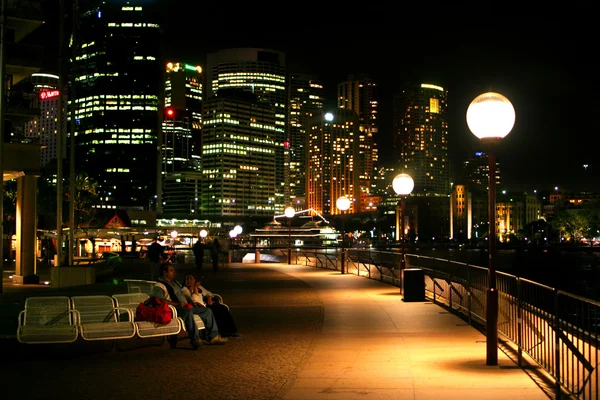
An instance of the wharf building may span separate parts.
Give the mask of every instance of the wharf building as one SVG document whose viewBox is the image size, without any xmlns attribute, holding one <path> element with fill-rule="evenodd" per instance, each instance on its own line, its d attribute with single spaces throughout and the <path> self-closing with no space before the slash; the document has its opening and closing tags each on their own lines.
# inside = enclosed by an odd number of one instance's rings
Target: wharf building
<svg viewBox="0 0 600 400">
<path fill-rule="evenodd" d="M 352 203 L 347 213 L 354 213 L 361 209 L 360 176 L 356 161 L 359 155 L 359 119 L 355 111 L 343 109 L 337 109 L 331 112 L 323 112 L 313 118 L 310 128 L 308 147 L 308 164 L 307 179 L 308 183 L 307 200 L 307 206 L 324 215 L 336 215 L 341 213 L 336 206 L 336 200 L 341 196 L 347 196 Z"/>
<path fill-rule="evenodd" d="M 361 204 L 361 209 L 357 209 L 356 212 L 376 211 L 373 202 L 379 202 L 373 199 L 375 182 L 376 166 L 378 159 L 377 137 L 378 133 L 378 112 L 377 83 L 366 74 L 359 74 L 355 75 L 349 75 L 346 81 L 337 85 L 337 108 L 352 110 L 358 115 L 359 121 L 358 145 L 359 153 L 356 159 L 360 182 Z"/>
<path fill-rule="evenodd" d="M 162 116 L 161 100 L 163 89 L 162 71 L 165 65 L 160 59 L 160 44 L 161 38 L 159 0 L 138 0 L 111 2 L 96 0 L 80 1 L 77 28 L 74 34 L 75 57 L 70 69 L 74 76 L 74 119 L 75 151 L 76 165 L 98 183 L 98 190 L 101 202 L 100 207 L 111 208 L 140 209 L 160 208 L 160 191 L 157 185 L 160 169 L 158 163 L 160 152 L 158 141 Z M 157 196 L 159 204 L 151 203 Z"/>
<path fill-rule="evenodd" d="M 285 185 L 289 192 L 284 198 L 298 210 L 307 209 L 306 195 L 307 191 L 307 169 L 308 139 L 311 119 L 323 110 L 324 102 L 324 87 L 319 79 L 311 75 L 299 73 L 289 73 L 289 113 L 288 122 L 289 142 L 285 141 L 289 147 L 289 185 Z"/>
<path fill-rule="evenodd" d="M 407 173 L 414 179 L 414 190 L 406 201 L 407 212 L 418 216 L 418 221 L 410 221 L 415 230 L 409 234 L 421 240 L 436 240 L 449 237 L 451 221 L 448 200 L 452 189 L 448 147 L 448 124 L 447 120 L 448 94 L 443 87 L 429 83 L 405 84 L 401 91 L 394 95 L 393 109 L 394 146 L 397 157 L 398 173 Z M 410 209 L 416 207 L 416 212 Z"/>
<path fill-rule="evenodd" d="M 226 212 L 239 212 L 244 208 L 244 213 L 265 212 L 272 208 L 271 215 L 282 213 L 285 206 L 290 200 L 284 195 L 289 187 L 290 141 L 288 126 L 288 80 L 284 53 L 268 49 L 254 48 L 232 48 L 218 51 L 207 55 L 206 82 L 207 89 L 206 94 L 207 101 L 220 96 L 221 91 L 235 89 L 250 93 L 259 105 L 250 113 L 245 105 L 237 114 L 226 111 L 226 115 L 219 115 L 218 110 L 205 109 L 204 115 L 210 115 L 210 121 L 222 121 L 222 126 L 234 123 L 247 124 L 250 129 L 240 134 L 241 142 L 235 146 L 249 146 L 249 153 L 271 154 L 270 162 L 274 164 L 273 177 L 270 173 L 271 167 L 264 164 L 259 168 L 265 172 L 269 171 L 269 175 L 264 177 L 265 183 L 262 187 L 259 198 L 244 206 L 240 205 L 230 209 Z M 210 157 L 203 157 L 209 143 L 205 141 L 203 148 L 202 162 L 203 178 L 210 176 L 223 180 L 232 173 L 230 169 L 224 170 L 220 168 L 226 164 L 238 171 L 248 167 L 248 162 L 236 166 L 230 160 L 222 162 L 213 156 L 214 151 L 219 151 L 223 157 L 236 157 L 233 149 L 209 149 Z M 271 190 L 271 179 L 275 182 L 274 191 L 268 197 L 274 199 L 267 204 L 263 203 L 263 190 Z M 220 108 L 229 108 L 225 104 L 213 101 L 212 104 Z M 231 136 L 226 140 L 237 140 L 235 130 L 231 130 Z M 256 118 L 256 120 L 237 120 L 240 116 Z M 254 116 L 258 109 L 260 117 Z M 271 113 L 275 119 L 271 122 Z M 215 211 L 212 205 L 209 210 Z M 204 136 L 206 141 L 207 135 L 205 131 Z"/>
<path fill-rule="evenodd" d="M 192 218 L 200 213 L 201 170 L 202 120 L 203 78 L 201 66 L 179 62 L 167 62 L 165 72 L 165 92 L 164 99 L 165 111 L 162 127 L 161 179 L 162 183 L 162 207 L 163 215 L 171 217 Z"/>
</svg>

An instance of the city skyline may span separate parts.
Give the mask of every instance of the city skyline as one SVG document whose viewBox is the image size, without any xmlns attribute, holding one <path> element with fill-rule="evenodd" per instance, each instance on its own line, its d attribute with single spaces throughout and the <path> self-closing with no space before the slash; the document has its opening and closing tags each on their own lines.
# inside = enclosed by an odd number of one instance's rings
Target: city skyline
<svg viewBox="0 0 600 400">
<path fill-rule="evenodd" d="M 485 91 L 496 91 L 506 96 L 514 105 L 517 117 L 515 127 L 497 150 L 497 158 L 502 166 L 506 185 L 519 190 L 547 189 L 558 186 L 567 190 L 598 191 L 600 165 L 595 163 L 595 150 L 600 143 L 588 116 L 593 114 L 598 102 L 593 91 L 598 79 L 587 50 L 592 48 L 592 27 L 585 22 L 590 12 L 582 5 L 560 15 L 504 16 L 486 17 L 484 23 L 472 18 L 452 19 L 445 23 L 420 25 L 419 19 L 406 16 L 393 20 L 361 16 L 361 34 L 352 33 L 347 11 L 335 14 L 331 7 L 322 8 L 310 18 L 306 11 L 267 22 L 257 17 L 258 13 L 233 12 L 227 19 L 204 17 L 198 21 L 198 11 L 202 9 L 204 15 L 220 15 L 218 6 L 201 6 L 192 2 L 179 1 L 168 4 L 165 25 L 165 56 L 180 60 L 197 61 L 205 66 L 207 53 L 234 47 L 256 47 L 273 49 L 286 53 L 287 71 L 314 74 L 325 83 L 326 107 L 335 107 L 335 90 L 352 73 L 369 73 L 377 83 L 380 91 L 380 134 L 378 140 L 381 164 L 386 165 L 393 157 L 385 143 L 392 143 L 392 96 L 404 82 L 437 84 L 448 90 L 449 151 L 455 173 L 463 160 L 483 150 L 466 125 L 465 114 L 470 101 Z M 565 25 L 574 22 L 575 15 L 579 18 L 577 26 L 566 31 Z M 431 21 L 444 21 L 441 15 L 431 15 Z M 298 26 L 304 20 L 307 26 Z"/>
</svg>

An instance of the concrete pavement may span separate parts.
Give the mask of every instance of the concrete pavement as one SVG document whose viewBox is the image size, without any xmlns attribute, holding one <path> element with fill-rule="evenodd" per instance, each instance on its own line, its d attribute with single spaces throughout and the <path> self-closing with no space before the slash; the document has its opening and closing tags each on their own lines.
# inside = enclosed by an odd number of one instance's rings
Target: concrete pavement
<svg viewBox="0 0 600 400">
<path fill-rule="evenodd" d="M 539 368 L 519 369 L 510 357 L 510 348 L 499 352 L 499 366 L 485 366 L 485 336 L 457 316 L 430 302 L 403 302 L 398 288 L 380 282 L 332 271 L 292 265 L 264 264 L 231 264 L 215 274 L 207 269 L 204 273 L 204 286 L 224 296 L 242 335 L 224 346 L 204 346 L 193 352 L 188 340 L 181 340 L 178 350 L 170 350 L 167 344 L 155 339 L 118 341 L 112 351 L 106 342 L 79 342 L 62 345 L 21 345 L 13 338 L 0 339 L 0 347 L 3 357 L 0 376 L 5 393 L 30 399 L 60 397 L 64 399 L 191 399 L 367 399 L 543 399 L 553 398 L 548 378 Z M 26 288 L 12 288 L 0 297 L 0 316 L 4 321 L 28 294 Z M 120 283 L 109 282 L 82 288 L 72 288 L 62 293 L 123 292 L 126 288 Z M 178 278 L 192 265 L 177 266 Z M 51 295 L 61 290 L 35 288 Z M 129 271 L 130 278 L 144 271 Z M 11 309 L 6 304 L 18 305 Z"/>
</svg>

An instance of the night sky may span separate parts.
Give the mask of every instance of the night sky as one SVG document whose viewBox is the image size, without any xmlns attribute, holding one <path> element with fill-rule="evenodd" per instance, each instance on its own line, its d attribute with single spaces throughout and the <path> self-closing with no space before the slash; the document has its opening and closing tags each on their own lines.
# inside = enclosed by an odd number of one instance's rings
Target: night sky
<svg viewBox="0 0 600 400">
<path fill-rule="evenodd" d="M 254 7 L 221 6 L 199 1 L 171 0 L 165 14 L 166 56 L 203 64 L 207 53 L 231 47 L 264 47 L 285 52 L 289 71 L 313 73 L 325 82 L 328 100 L 335 99 L 336 85 L 352 73 L 369 73 L 379 85 L 381 159 L 384 163 L 392 160 L 391 115 L 392 97 L 403 82 L 426 82 L 441 85 L 449 91 L 448 109 L 450 158 L 456 168 L 465 157 L 481 149 L 477 140 L 468 129 L 465 116 L 470 101 L 483 92 L 496 91 L 508 97 L 516 109 L 516 125 L 497 150 L 497 159 L 501 164 L 504 187 L 516 190 L 549 190 L 557 185 L 564 190 L 600 192 L 599 124 L 600 106 L 598 95 L 600 65 L 597 61 L 598 42 L 594 8 L 590 5 L 561 4 L 562 9 L 521 10 L 526 3 L 478 3 L 495 9 L 448 5 L 441 7 L 430 1 L 423 7 L 408 7 L 400 3 L 393 7 L 362 4 L 359 8 L 348 3 L 343 7 L 318 3 L 251 3 Z M 55 30 L 50 19 L 47 30 Z"/>
</svg>

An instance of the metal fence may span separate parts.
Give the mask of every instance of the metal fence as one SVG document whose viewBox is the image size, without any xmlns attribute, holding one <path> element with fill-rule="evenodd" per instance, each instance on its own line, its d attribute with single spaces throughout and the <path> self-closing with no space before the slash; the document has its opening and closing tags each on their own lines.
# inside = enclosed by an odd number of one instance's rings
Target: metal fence
<svg viewBox="0 0 600 400">
<path fill-rule="evenodd" d="M 538 283 L 497 271 L 498 307 L 498 333 L 514 344 L 517 350 L 519 367 L 525 367 L 523 353 L 550 374 L 556 381 L 555 391 L 556 398 L 570 398 L 588 400 L 596 400 L 600 398 L 599 392 L 600 302 L 584 298 Z M 488 268 L 438 258 L 406 254 L 406 268 L 418 268 L 423 270 L 425 276 L 424 289 L 427 297 L 465 316 L 469 323 L 484 326 L 486 322 L 486 296 L 488 285 Z M 348 249 L 346 259 L 346 272 L 382 281 L 403 288 L 403 281 L 399 268 L 401 253 L 380 251 Z M 340 253 L 338 249 L 293 249 L 291 263 L 341 271 Z M 287 249 L 260 250 L 271 251 L 287 259 Z"/>
</svg>

